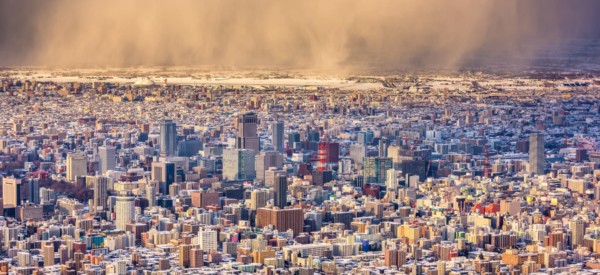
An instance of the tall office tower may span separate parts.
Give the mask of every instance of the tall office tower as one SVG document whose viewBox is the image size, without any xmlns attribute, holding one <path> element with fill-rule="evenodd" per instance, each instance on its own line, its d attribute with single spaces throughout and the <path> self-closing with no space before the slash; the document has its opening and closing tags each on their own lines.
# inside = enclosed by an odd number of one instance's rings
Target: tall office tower
<svg viewBox="0 0 600 275">
<path fill-rule="evenodd" d="M 55 263 L 55 258 L 54 245 L 50 243 L 45 243 L 43 246 L 42 252 L 43 252 L 44 265 L 45 267 L 54 265 Z"/>
<path fill-rule="evenodd" d="M 261 183 L 265 183 L 265 171 L 272 167 L 279 169 L 281 169 L 283 165 L 283 157 L 280 153 L 273 151 L 265 151 L 267 152 L 262 152 L 256 156 L 256 179 Z"/>
<path fill-rule="evenodd" d="M 396 170 L 393 168 L 386 170 L 386 179 L 385 183 L 387 192 L 396 192 L 398 189 L 400 179 L 402 176 L 402 171 Z"/>
<path fill-rule="evenodd" d="M 379 153 L 379 157 L 387 157 L 387 153 L 388 139 L 384 137 L 382 137 L 379 141 L 379 147 L 378 145 Z"/>
<path fill-rule="evenodd" d="M 168 194 L 169 187 L 175 180 L 176 173 L 175 168 L 175 163 L 169 162 L 153 162 L 152 165 L 151 172 L 152 180 L 159 182 L 159 193 L 164 195 Z"/>
<path fill-rule="evenodd" d="M 99 170 L 101 174 L 107 173 L 105 172 L 109 170 L 114 170 L 116 166 L 116 147 L 107 145 L 106 146 L 102 146 L 98 148 L 99 158 L 100 158 L 99 165 Z"/>
<path fill-rule="evenodd" d="M 27 200 L 32 203 L 38 205 L 36 204 L 40 204 L 39 179 L 35 178 L 33 178 L 28 180 L 28 187 Z"/>
<path fill-rule="evenodd" d="M 146 187 L 146 197 L 148 201 L 148 205 L 151 207 L 156 205 L 156 192 L 155 187 L 150 185 Z"/>
<path fill-rule="evenodd" d="M 78 176 L 83 176 L 87 175 L 87 155 L 83 152 L 78 152 L 74 153 L 67 154 L 66 165 L 66 170 L 67 174 L 66 177 L 67 181 L 74 182 Z"/>
<path fill-rule="evenodd" d="M 193 268 L 198 268 L 203 266 L 204 264 L 203 256 L 204 256 L 203 250 L 195 248 L 190 250 L 190 267 Z"/>
<path fill-rule="evenodd" d="M 537 174 L 535 175 L 540 175 L 544 173 L 545 156 L 544 147 L 544 135 L 540 133 L 534 133 L 530 135 L 529 158 L 530 173 Z"/>
<path fill-rule="evenodd" d="M 295 145 L 300 142 L 300 134 L 297 132 L 292 132 L 288 134 L 288 146 L 291 148 L 296 148 Z"/>
<path fill-rule="evenodd" d="M 249 208 L 255 210 L 256 210 L 265 206 L 269 196 L 267 191 L 264 189 L 256 189 L 251 192 L 250 197 L 250 204 Z"/>
<path fill-rule="evenodd" d="M 172 156 L 175 154 L 177 145 L 177 135 L 176 124 L 171 120 L 163 120 L 160 125 L 160 151 L 161 155 Z"/>
<path fill-rule="evenodd" d="M 260 228 L 271 225 L 278 231 L 283 232 L 291 229 L 293 231 L 293 235 L 295 236 L 299 235 L 302 231 L 304 223 L 304 217 L 303 210 L 299 208 L 273 209 L 271 208 L 258 208 L 256 216 L 256 226 Z"/>
<path fill-rule="evenodd" d="M 284 122 L 274 122 L 272 126 L 273 135 L 272 138 L 273 144 L 275 151 L 277 151 L 281 153 L 285 152 L 284 141 Z"/>
<path fill-rule="evenodd" d="M 358 132 L 357 135 L 357 143 L 362 145 L 366 145 L 371 143 L 372 142 L 374 137 L 374 133 L 371 131 L 367 131 L 365 132 Z"/>
<path fill-rule="evenodd" d="M 105 210 L 107 202 L 108 196 L 108 177 L 102 176 L 95 176 L 93 184 L 93 207 L 94 213 Z"/>
<path fill-rule="evenodd" d="M 135 198 L 131 196 L 117 196 L 115 199 L 115 225 L 116 229 L 126 231 L 126 224 L 134 220 L 135 218 Z"/>
<path fill-rule="evenodd" d="M 217 249 L 217 232 L 213 230 L 208 229 L 204 229 L 198 232 L 198 243 L 200 247 L 201 250 L 209 252 L 213 250 Z"/>
<path fill-rule="evenodd" d="M 21 180 L 13 177 L 9 177 L 7 178 L 3 178 L 3 208 L 12 208 L 21 205 Z"/>
<path fill-rule="evenodd" d="M 364 145 L 357 143 L 355 143 L 350 145 L 350 150 L 349 154 L 350 158 L 354 163 L 359 164 L 363 164 L 363 162 L 367 152 L 367 147 Z"/>
<path fill-rule="evenodd" d="M 374 184 L 384 184 L 386 180 L 387 171 L 393 167 L 393 163 L 391 158 L 373 157 L 365 157 L 363 165 L 363 174 L 365 183 Z"/>
<path fill-rule="evenodd" d="M 181 244 L 183 245 L 179 245 L 179 265 L 184 268 L 189 268 L 190 266 L 190 250 L 191 246 L 187 244 Z"/>
<path fill-rule="evenodd" d="M 238 116 L 238 122 L 237 120 L 238 128 L 238 135 L 236 143 L 236 147 L 240 149 L 248 149 L 252 150 L 256 153 L 258 153 L 260 149 L 260 142 L 258 137 L 257 132 L 258 119 L 256 114 L 251 112 L 244 114 Z"/>
<path fill-rule="evenodd" d="M 573 218 L 575 219 L 570 222 L 569 230 L 570 229 L 572 236 L 572 249 L 576 249 L 575 248 L 583 245 L 584 238 L 585 232 L 585 223 L 583 219 L 579 218 Z"/>
<path fill-rule="evenodd" d="M 287 177 L 282 175 L 278 176 L 277 176 L 275 184 L 275 190 L 274 206 L 278 207 L 281 209 L 285 208 L 287 204 L 287 194 L 288 188 Z"/>
<path fill-rule="evenodd" d="M 230 181 L 248 181 L 256 179 L 255 155 L 255 151 L 248 149 L 224 149 L 223 152 L 223 180 Z"/>
</svg>

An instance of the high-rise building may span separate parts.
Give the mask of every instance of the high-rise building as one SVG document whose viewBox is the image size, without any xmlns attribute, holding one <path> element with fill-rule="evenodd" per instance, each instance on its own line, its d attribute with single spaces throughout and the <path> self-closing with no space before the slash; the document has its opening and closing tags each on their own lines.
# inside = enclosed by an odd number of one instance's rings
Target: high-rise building
<svg viewBox="0 0 600 275">
<path fill-rule="evenodd" d="M 35 178 L 29 179 L 28 186 L 27 200 L 32 203 L 35 204 L 40 204 L 40 194 L 39 179 Z"/>
<path fill-rule="evenodd" d="M 67 181 L 74 182 L 78 176 L 83 176 L 87 175 L 87 155 L 83 152 L 78 152 L 74 153 L 67 154 L 66 165 L 66 177 Z"/>
<path fill-rule="evenodd" d="M 275 188 L 274 192 L 275 190 L 274 206 L 278 207 L 282 209 L 287 205 L 287 195 L 288 187 L 287 178 L 285 175 L 281 175 L 276 177 Z"/>
<path fill-rule="evenodd" d="M 362 145 L 366 145 L 371 143 L 372 142 L 374 137 L 374 133 L 371 131 L 366 131 L 364 132 L 358 132 L 357 135 L 357 143 Z"/>
<path fill-rule="evenodd" d="M 387 153 L 388 139 L 384 137 L 383 136 L 380 140 L 379 138 L 379 143 L 378 147 L 379 153 L 379 157 L 387 157 Z"/>
<path fill-rule="evenodd" d="M 544 174 L 545 155 L 544 148 L 544 135 L 540 133 L 534 133 L 530 135 L 529 145 L 530 143 L 529 150 L 529 163 L 530 171 L 528 172 L 538 175 Z"/>
<path fill-rule="evenodd" d="M 264 189 L 253 189 L 250 195 L 250 204 L 249 208 L 255 210 L 256 210 L 265 206 L 269 196 L 267 191 Z"/>
<path fill-rule="evenodd" d="M 148 201 L 148 205 L 151 207 L 156 205 L 156 189 L 154 186 L 150 185 L 146 187 L 146 197 Z"/>
<path fill-rule="evenodd" d="M 31 265 L 32 261 L 32 257 L 30 253 L 26 251 L 21 251 L 17 253 L 17 259 L 19 267 L 26 267 Z"/>
<path fill-rule="evenodd" d="M 106 207 L 108 196 L 108 177 L 102 176 L 95 176 L 93 184 L 93 210 L 96 212 L 101 211 L 106 209 Z"/>
<path fill-rule="evenodd" d="M 107 173 L 105 172 L 109 170 L 114 170 L 116 166 L 116 147 L 108 145 L 99 147 L 98 148 L 100 162 L 99 160 L 99 170 L 101 174 Z"/>
<path fill-rule="evenodd" d="M 116 229 L 125 231 L 127 223 L 129 223 L 135 219 L 135 198 L 131 196 L 117 196 L 115 199 L 115 225 Z"/>
<path fill-rule="evenodd" d="M 350 145 L 350 150 L 349 154 L 350 158 L 354 163 L 359 164 L 363 164 L 364 159 L 366 156 L 367 152 L 367 148 L 364 144 L 355 143 Z"/>
<path fill-rule="evenodd" d="M 572 247 L 573 249 L 582 245 L 583 245 L 583 243 L 585 232 L 585 223 L 583 219 L 577 218 L 573 218 L 575 219 L 570 222 L 569 230 L 570 229 L 572 236 Z"/>
<path fill-rule="evenodd" d="M 248 149 L 224 149 L 223 152 L 223 180 L 230 181 L 248 181 L 256 179 L 255 155 L 255 151 Z"/>
<path fill-rule="evenodd" d="M 385 183 L 387 192 L 396 192 L 398 188 L 400 179 L 402 176 L 402 172 L 392 168 L 386 171 L 386 179 Z"/>
<path fill-rule="evenodd" d="M 179 246 L 179 265 L 184 268 L 189 268 L 190 266 L 190 252 L 191 246 L 186 244 L 182 244 L 180 245 Z"/>
<path fill-rule="evenodd" d="M 54 245 L 50 243 L 47 243 L 43 245 L 43 249 L 42 250 L 44 262 L 44 266 L 51 266 L 55 264 L 55 258 Z"/>
<path fill-rule="evenodd" d="M 284 122 L 274 122 L 272 126 L 272 130 L 273 134 L 272 138 L 274 149 L 274 150 L 279 152 L 282 153 L 285 151 L 284 142 Z"/>
<path fill-rule="evenodd" d="M 190 267 L 193 268 L 198 268 L 203 266 L 204 264 L 203 256 L 204 256 L 203 250 L 194 248 L 190 250 Z"/>
<path fill-rule="evenodd" d="M 21 205 L 21 180 L 13 177 L 3 178 L 3 206 L 5 208 L 9 208 L 16 207 Z"/>
<path fill-rule="evenodd" d="M 391 158 L 373 157 L 365 157 L 363 163 L 363 174 L 365 183 L 374 184 L 384 184 L 386 180 L 387 171 L 393 167 L 393 163 Z"/>
<path fill-rule="evenodd" d="M 303 210 L 299 208 L 288 208 L 284 209 L 266 208 L 258 208 L 256 216 L 256 227 L 263 227 L 271 225 L 278 231 L 283 232 L 291 229 L 293 231 L 293 235 L 297 236 L 300 232 L 301 234 L 304 223 L 304 217 Z"/>
<path fill-rule="evenodd" d="M 175 181 L 176 171 L 175 167 L 175 163 L 169 162 L 153 162 L 151 170 L 151 177 L 153 181 L 157 181 L 159 184 L 159 193 L 164 194 L 168 194 L 169 186 Z"/>
<path fill-rule="evenodd" d="M 296 144 L 298 143 L 299 145 L 300 141 L 300 133 L 296 132 L 292 132 L 288 134 L 288 146 L 291 148 L 295 148 L 296 150 Z"/>
<path fill-rule="evenodd" d="M 236 148 L 243 149 L 248 149 L 252 150 L 256 153 L 258 153 L 260 149 L 260 142 L 257 133 L 258 118 L 255 113 L 249 112 L 251 113 L 242 114 L 238 116 L 237 124 L 238 126 L 238 136 L 236 142 Z"/>
<path fill-rule="evenodd" d="M 176 124 L 171 120 L 165 120 L 160 123 L 160 151 L 161 155 L 172 156 L 175 154 L 177 146 L 177 135 Z"/>
<path fill-rule="evenodd" d="M 283 156 L 279 152 L 273 151 L 265 151 L 267 152 L 262 152 L 256 156 L 256 180 L 261 183 L 265 183 L 265 171 L 274 166 L 276 169 L 281 169 L 283 165 Z"/>
<path fill-rule="evenodd" d="M 201 250 L 205 251 L 209 251 L 217 249 L 217 232 L 213 230 L 205 229 L 203 230 L 198 232 L 198 243 L 200 247 Z"/>
</svg>

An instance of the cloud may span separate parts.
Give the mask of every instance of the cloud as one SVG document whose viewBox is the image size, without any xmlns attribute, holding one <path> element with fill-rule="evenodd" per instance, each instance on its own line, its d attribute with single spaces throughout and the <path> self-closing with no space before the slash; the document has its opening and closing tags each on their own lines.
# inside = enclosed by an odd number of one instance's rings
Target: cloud
<svg viewBox="0 0 600 275">
<path fill-rule="evenodd" d="M 593 40 L 600 38 L 599 28 L 600 20 L 594 13 L 600 9 L 600 1 L 594 0 L 369 0 L 301 0 L 250 0 L 244 1 L 222 0 L 183 0 L 169 1 L 147 0 L 117 1 L 84 0 L 80 1 L 0 0 L 0 66 L 31 65 L 72 67 L 107 66 L 207 66 L 237 68 L 260 66 L 276 68 L 342 70 L 346 68 L 460 68 L 472 66 L 514 65 L 531 66 L 549 58 L 549 52 L 561 57 L 570 57 L 573 40 L 583 45 L 578 49 L 598 61 L 598 50 L 590 46 Z"/>
</svg>

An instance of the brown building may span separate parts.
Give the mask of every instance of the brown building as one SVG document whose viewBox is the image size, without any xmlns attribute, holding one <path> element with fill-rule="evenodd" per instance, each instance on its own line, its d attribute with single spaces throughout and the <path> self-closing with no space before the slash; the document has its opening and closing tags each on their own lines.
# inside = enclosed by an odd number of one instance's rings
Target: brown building
<svg viewBox="0 0 600 275">
<path fill-rule="evenodd" d="M 272 224 L 274 228 L 279 231 L 286 231 L 291 228 L 295 237 L 302 232 L 304 221 L 304 217 L 303 210 L 298 208 L 281 209 L 265 208 L 258 208 L 256 216 L 256 227 L 264 227 Z"/>
<path fill-rule="evenodd" d="M 206 208 L 207 206 L 214 205 L 218 205 L 219 193 L 213 192 L 194 192 L 192 193 L 191 194 L 192 202 L 192 206 L 200 208 Z"/>
<path fill-rule="evenodd" d="M 190 266 L 191 268 L 195 268 L 202 267 L 204 264 L 204 254 L 203 250 L 195 248 L 190 250 Z"/>
</svg>

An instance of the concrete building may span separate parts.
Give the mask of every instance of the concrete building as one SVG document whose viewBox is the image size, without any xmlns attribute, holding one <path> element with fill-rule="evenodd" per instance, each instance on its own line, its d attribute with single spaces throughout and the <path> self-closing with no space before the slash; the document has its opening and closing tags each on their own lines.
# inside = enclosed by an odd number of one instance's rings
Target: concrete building
<svg viewBox="0 0 600 275">
<path fill-rule="evenodd" d="M 274 122 L 272 125 L 272 133 L 273 131 L 272 138 L 273 146 L 275 151 L 282 153 L 285 151 L 284 142 L 284 136 L 285 126 L 284 122 L 280 121 L 281 122 Z"/>
<path fill-rule="evenodd" d="M 171 120 L 165 120 L 160 123 L 160 151 L 161 155 L 174 156 L 177 148 L 177 135 L 176 124 Z"/>
<path fill-rule="evenodd" d="M 529 145 L 530 143 L 529 150 L 529 165 L 530 169 L 529 172 L 536 175 L 540 175 L 544 173 L 545 158 L 544 145 L 544 135 L 540 133 L 534 133 L 530 135 Z"/>
<path fill-rule="evenodd" d="M 135 197 L 129 196 L 116 196 L 115 213 L 115 227 L 116 229 L 125 231 L 127 223 L 129 223 L 135 219 Z"/>
<path fill-rule="evenodd" d="M 241 149 L 246 149 L 253 150 L 257 154 L 260 149 L 260 142 L 257 133 L 258 118 L 256 113 L 246 113 L 238 116 L 237 120 L 238 132 L 238 136 L 236 142 L 236 148 Z"/>
<path fill-rule="evenodd" d="M 77 152 L 75 153 L 71 153 L 67 155 L 66 164 L 66 171 L 67 169 L 66 177 L 67 181 L 74 182 L 77 177 L 87 175 L 87 155 L 82 152 Z"/>
<path fill-rule="evenodd" d="M 256 156 L 256 180 L 261 183 L 265 183 L 265 173 L 269 168 L 274 167 L 277 169 L 281 169 L 283 165 L 283 156 L 279 152 L 271 151 L 265 151 L 267 152 L 262 152 Z"/>
<path fill-rule="evenodd" d="M 99 170 L 100 174 L 103 174 L 110 170 L 114 170 L 116 167 L 116 148 L 115 146 L 105 145 L 107 146 L 102 146 L 98 148 L 99 156 Z"/>
<path fill-rule="evenodd" d="M 230 181 L 250 181 L 256 179 L 255 155 L 255 151 L 248 149 L 224 149 L 223 152 L 223 180 Z"/>
</svg>

